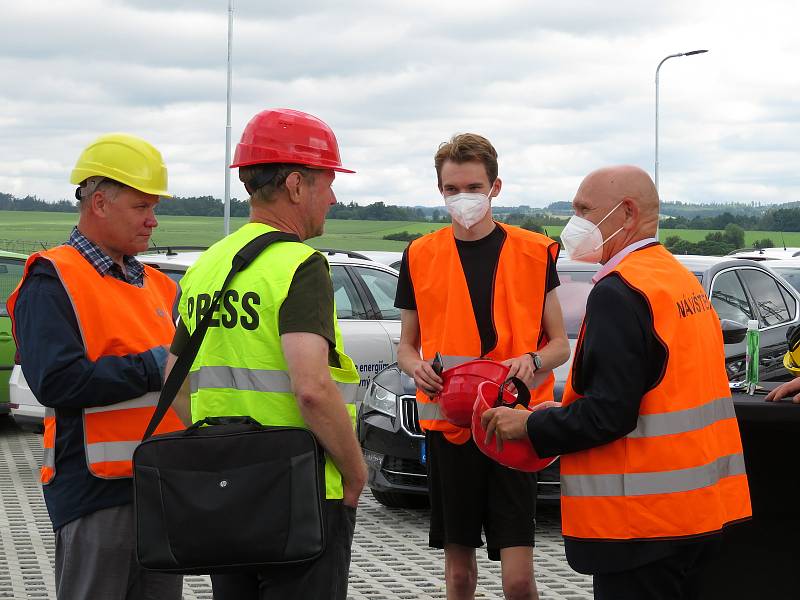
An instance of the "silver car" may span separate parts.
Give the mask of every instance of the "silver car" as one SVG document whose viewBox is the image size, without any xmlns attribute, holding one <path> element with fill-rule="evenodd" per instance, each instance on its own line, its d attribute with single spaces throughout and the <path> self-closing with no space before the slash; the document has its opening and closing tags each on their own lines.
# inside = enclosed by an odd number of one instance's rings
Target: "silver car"
<svg viewBox="0 0 800 600">
<path fill-rule="evenodd" d="M 361 378 L 357 401 L 359 405 L 371 379 L 377 373 L 396 360 L 396 349 L 400 336 L 400 311 L 393 306 L 398 277 L 396 269 L 375 261 L 356 257 L 355 253 L 327 250 L 322 253 L 329 260 L 338 319 L 346 351 L 356 364 Z M 15 365 L 9 383 L 11 412 L 17 422 L 40 427 L 45 409 L 39 404 L 25 380 L 20 365 Z M 200 255 L 201 251 L 183 251 L 176 248 L 161 254 L 143 254 L 138 257 L 142 262 L 160 270 L 177 282 Z"/>
</svg>

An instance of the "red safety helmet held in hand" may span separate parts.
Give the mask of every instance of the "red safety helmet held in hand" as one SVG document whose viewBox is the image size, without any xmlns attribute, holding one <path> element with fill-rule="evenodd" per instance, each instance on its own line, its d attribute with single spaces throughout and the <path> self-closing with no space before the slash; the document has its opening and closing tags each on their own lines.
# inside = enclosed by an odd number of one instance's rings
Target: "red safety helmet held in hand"
<svg viewBox="0 0 800 600">
<path fill-rule="evenodd" d="M 486 432 L 481 423 L 481 418 L 486 411 L 497 406 L 505 406 L 511 408 L 520 404 L 530 411 L 528 404 L 530 397 L 530 392 L 522 382 L 513 377 L 514 384 L 518 392 L 517 398 L 506 389 L 506 382 L 499 384 L 492 381 L 483 382 L 478 387 L 478 394 L 474 404 L 472 419 L 472 436 L 475 443 L 484 455 L 503 465 L 520 471 L 533 472 L 541 471 L 555 461 L 558 457 L 540 458 L 527 437 L 521 440 L 504 440 L 502 452 L 497 450 L 495 438 L 486 443 Z M 533 408 L 533 410 L 551 403 L 545 402 Z"/>
<path fill-rule="evenodd" d="M 336 138 L 330 127 L 318 118 L 300 111 L 289 109 L 269 109 L 256 114 L 248 123 L 236 148 L 234 159 L 231 168 L 268 163 L 288 163 L 304 165 L 309 167 L 351 173 L 355 171 L 343 168 Z"/>
<path fill-rule="evenodd" d="M 472 418 L 473 408 L 479 385 L 484 382 L 495 382 L 498 387 L 508 375 L 509 367 L 491 360 L 479 359 L 467 362 L 445 370 L 440 374 L 443 381 L 443 389 L 433 398 L 438 404 L 441 415 L 449 422 L 460 427 L 469 427 Z"/>
</svg>

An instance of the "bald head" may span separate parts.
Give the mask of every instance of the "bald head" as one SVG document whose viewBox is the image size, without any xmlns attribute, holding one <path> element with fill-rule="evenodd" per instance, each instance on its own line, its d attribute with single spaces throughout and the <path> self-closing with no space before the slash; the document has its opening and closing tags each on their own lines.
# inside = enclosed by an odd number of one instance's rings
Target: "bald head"
<svg viewBox="0 0 800 600">
<path fill-rule="evenodd" d="M 596 200 L 609 210 L 622 200 L 627 198 L 636 203 L 643 219 L 652 220 L 657 220 L 659 208 L 659 201 L 656 189 L 649 175 L 639 167 L 626 165 L 601 168 L 591 173 L 583 180 L 578 192 L 585 188 L 590 189 L 592 195 Z"/>
<path fill-rule="evenodd" d="M 597 224 L 602 222 L 600 227 L 605 239 L 610 237 L 612 233 L 621 230 L 604 248 L 603 254 L 604 262 L 627 245 L 656 235 L 659 211 L 659 201 L 657 191 L 649 175 L 639 167 L 626 165 L 601 168 L 592 172 L 581 182 L 573 203 L 575 213 Z"/>
</svg>

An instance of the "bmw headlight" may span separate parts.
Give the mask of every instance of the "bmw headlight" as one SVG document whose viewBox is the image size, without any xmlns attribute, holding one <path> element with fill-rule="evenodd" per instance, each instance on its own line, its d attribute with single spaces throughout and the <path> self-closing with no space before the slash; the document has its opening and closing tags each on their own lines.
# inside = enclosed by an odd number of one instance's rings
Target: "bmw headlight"
<svg viewBox="0 0 800 600">
<path fill-rule="evenodd" d="M 374 383 L 373 383 L 364 398 L 364 404 L 367 409 L 377 411 L 392 417 L 397 416 L 397 395 L 391 392 Z"/>
</svg>

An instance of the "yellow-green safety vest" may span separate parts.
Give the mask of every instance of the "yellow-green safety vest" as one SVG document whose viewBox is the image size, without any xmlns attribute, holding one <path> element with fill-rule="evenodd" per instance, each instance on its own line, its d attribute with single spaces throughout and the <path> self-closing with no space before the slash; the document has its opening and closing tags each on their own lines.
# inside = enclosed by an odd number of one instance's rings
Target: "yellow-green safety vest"
<svg viewBox="0 0 800 600">
<path fill-rule="evenodd" d="M 287 296 L 295 272 L 316 250 L 300 242 L 277 242 L 268 247 L 245 269 L 236 275 L 222 299 L 190 371 L 191 413 L 193 422 L 211 416 L 230 416 L 247 415 L 264 425 L 306 427 L 291 387 L 287 365 L 282 351 L 278 324 L 280 309 Z M 264 224 L 249 223 L 209 248 L 186 273 L 181 281 L 180 316 L 190 333 L 194 331 L 202 315 L 211 304 L 214 294 L 218 294 L 231 266 L 233 255 L 253 239 L 275 229 Z M 341 332 L 333 312 L 339 368 L 329 366 L 330 375 L 342 394 L 355 427 L 355 398 L 360 378 L 353 362 L 344 352 Z M 341 475 L 333 461 L 327 458 L 325 467 L 327 499 L 341 499 L 343 495 Z"/>
</svg>

